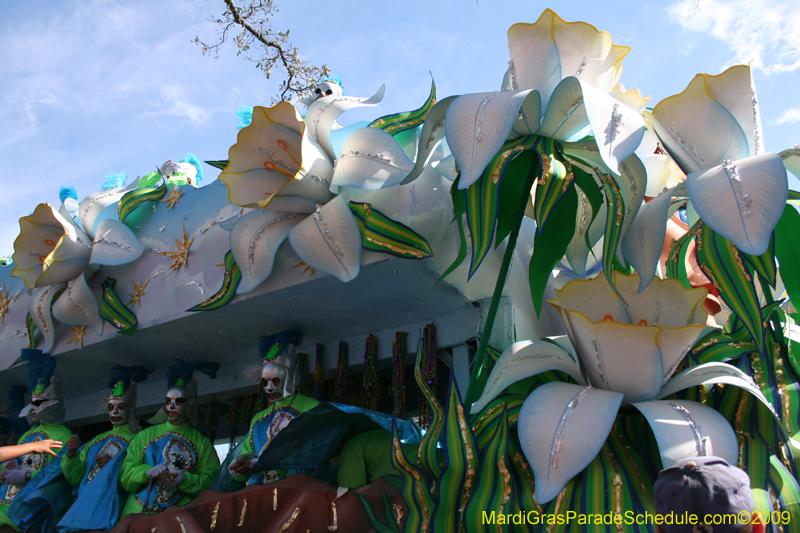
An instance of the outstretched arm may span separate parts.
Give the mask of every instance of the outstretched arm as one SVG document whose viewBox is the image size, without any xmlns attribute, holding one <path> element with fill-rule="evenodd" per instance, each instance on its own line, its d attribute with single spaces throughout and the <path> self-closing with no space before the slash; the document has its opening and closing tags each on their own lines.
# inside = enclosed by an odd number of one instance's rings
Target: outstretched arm
<svg viewBox="0 0 800 533">
<path fill-rule="evenodd" d="M 62 446 L 62 442 L 48 439 L 12 446 L 5 446 L 0 448 L 0 462 L 4 462 L 29 453 L 47 453 L 53 456 L 58 455 L 51 450 L 59 450 Z"/>
</svg>

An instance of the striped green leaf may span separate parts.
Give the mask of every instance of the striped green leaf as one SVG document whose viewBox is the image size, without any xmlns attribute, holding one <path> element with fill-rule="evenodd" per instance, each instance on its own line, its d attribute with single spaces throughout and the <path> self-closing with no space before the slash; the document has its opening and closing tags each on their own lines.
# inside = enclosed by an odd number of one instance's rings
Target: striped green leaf
<svg viewBox="0 0 800 533">
<path fill-rule="evenodd" d="M 625 213 L 625 205 L 618 185 L 613 175 L 603 173 L 598 171 L 604 189 L 607 208 L 607 213 L 606 226 L 604 234 L 603 253 L 603 270 L 606 278 L 619 297 L 624 301 L 624 299 L 614 286 L 613 279 L 614 261 L 621 236 Z"/>
<path fill-rule="evenodd" d="M 440 441 L 444 449 L 445 465 L 437 481 L 437 491 L 436 506 L 431 517 L 434 532 L 455 533 L 459 530 L 459 509 L 464 509 L 473 491 L 484 481 L 476 476 L 479 471 L 479 450 L 466 412 L 463 406 L 458 389 L 451 373 L 450 379 L 446 412 L 443 420 Z"/>
<path fill-rule="evenodd" d="M 225 170 L 225 169 L 229 163 L 229 160 L 214 160 L 210 161 L 203 161 L 207 164 L 213 167 L 217 168 L 221 170 Z"/>
<path fill-rule="evenodd" d="M 577 190 L 573 187 L 568 189 L 564 197 L 555 207 L 550 216 L 556 223 L 547 225 L 542 232 L 537 232 L 534 238 L 534 249 L 529 266 L 529 281 L 532 299 L 538 317 L 541 311 L 543 297 L 546 286 L 553 269 L 563 257 L 575 231 L 576 215 L 578 206 Z"/>
<path fill-rule="evenodd" d="M 718 330 L 714 330 L 697 341 L 694 346 L 687 355 L 688 361 L 692 366 L 713 362 L 725 362 L 739 357 L 756 349 L 754 343 L 749 341 L 738 341 Z"/>
<path fill-rule="evenodd" d="M 450 191 L 454 209 L 454 217 L 452 222 L 456 222 L 459 230 L 459 250 L 457 256 L 453 262 L 437 280 L 437 284 L 440 282 L 462 264 L 466 257 L 468 248 L 463 223 L 463 216 L 466 211 L 466 193 L 458 188 L 458 184 L 460 179 L 460 175 L 456 177 Z"/>
<path fill-rule="evenodd" d="M 26 316 L 25 323 L 26 329 L 28 333 L 29 343 L 28 348 L 35 348 L 35 339 L 34 335 L 37 328 L 31 317 L 30 312 Z"/>
<path fill-rule="evenodd" d="M 361 504 L 364 511 L 368 517 L 372 526 L 377 533 L 400 533 L 399 527 L 393 518 L 392 512 L 386 493 L 382 494 L 383 514 L 386 522 L 383 522 L 372 508 L 372 506 L 367 498 L 360 494 L 355 494 Z"/>
<path fill-rule="evenodd" d="M 130 335 L 134 333 L 138 323 L 136 316 L 123 303 L 114 289 L 116 280 L 112 278 L 107 278 L 101 283 L 102 293 L 102 300 L 100 306 L 100 316 L 120 331 L 118 333 Z"/>
<path fill-rule="evenodd" d="M 394 114 L 381 117 L 369 124 L 368 126 L 380 129 L 393 136 L 421 125 L 424 121 L 431 109 L 436 103 L 436 91 L 435 82 L 432 80 L 431 90 L 428 98 L 424 104 L 420 108 L 413 111 Z"/>
<path fill-rule="evenodd" d="M 568 168 L 558 158 L 558 149 L 553 140 L 549 140 L 537 149 L 539 153 L 540 173 L 536 187 L 534 206 L 534 214 L 539 234 L 543 231 L 555 207 L 573 186 L 574 175 L 571 163 Z"/>
<path fill-rule="evenodd" d="M 436 479 L 441 475 L 441 468 L 438 461 L 436 452 L 442 430 L 442 426 L 444 418 L 441 406 L 436 399 L 436 398 L 422 374 L 421 366 L 422 356 L 422 343 L 420 342 L 417 349 L 417 356 L 414 375 L 420 391 L 430 406 L 431 410 L 431 421 L 427 431 L 422 439 L 419 450 L 419 454 L 420 464 L 424 470 L 431 478 Z"/>
<path fill-rule="evenodd" d="M 368 250 L 410 259 L 424 259 L 433 255 L 427 240 L 409 227 L 391 219 L 367 203 L 350 202 L 348 205 L 352 212 L 361 233 L 362 248 Z"/>
<path fill-rule="evenodd" d="M 500 417 L 492 433 L 486 446 L 481 449 L 481 457 L 478 481 L 464 510 L 462 521 L 464 529 L 467 533 L 497 531 L 495 524 L 486 524 L 482 519 L 484 512 L 502 514 L 510 499 L 512 485 L 509 469 L 508 442 L 509 428 L 507 412 L 505 408 L 500 411 Z"/>
<path fill-rule="evenodd" d="M 507 418 L 507 423 L 509 428 L 513 429 L 516 425 L 522 405 L 527 398 L 527 395 L 519 394 L 503 394 L 496 398 L 483 409 L 472 426 L 479 449 L 483 450 L 487 446 L 492 434 L 504 416 Z"/>
<path fill-rule="evenodd" d="M 774 290 L 777 279 L 777 265 L 775 259 L 775 232 L 773 232 L 767 250 L 762 254 L 758 256 L 753 256 L 742 252 L 741 254 L 750 267 L 757 272 L 764 281 L 766 281 Z M 800 229 L 799 227 L 795 229 Z"/>
<path fill-rule="evenodd" d="M 800 307 L 800 261 L 800 240 L 797 233 L 800 229 L 800 215 L 795 208 L 786 207 L 774 231 L 775 243 L 775 253 L 777 257 L 782 280 L 789 296 L 796 308 Z"/>
<path fill-rule="evenodd" d="M 752 337 L 758 351 L 763 354 L 765 345 L 763 319 L 759 302 L 752 276 L 752 270 L 744 263 L 739 251 L 734 244 L 715 232 L 706 224 L 702 224 L 695 252 L 698 263 L 705 275 L 712 283 L 728 307 L 743 323 Z"/>
<path fill-rule="evenodd" d="M 120 221 L 125 223 L 129 216 L 139 207 L 147 203 L 161 200 L 167 193 L 166 181 L 160 187 L 146 187 L 133 190 L 123 195 L 118 204 L 118 216 Z"/>
<path fill-rule="evenodd" d="M 676 240 L 674 238 L 670 245 L 666 265 L 666 269 L 667 277 L 676 279 L 682 283 L 687 289 L 691 289 L 686 268 L 686 257 L 690 240 L 694 238 L 702 222 L 698 220 L 689 231 Z"/>
<path fill-rule="evenodd" d="M 242 273 L 234 258 L 232 251 L 227 251 L 224 261 L 225 273 L 222 286 L 215 294 L 203 302 L 189 309 L 188 311 L 209 311 L 217 309 L 229 303 L 234 297 L 239 284 L 242 278 Z"/>
<path fill-rule="evenodd" d="M 392 465 L 399 473 L 403 481 L 401 490 L 407 510 L 403 524 L 403 530 L 407 532 L 418 532 L 423 524 L 429 523 L 433 506 L 432 489 L 427 480 L 426 473 L 412 459 L 405 455 L 397 430 L 396 424 L 393 420 L 393 442 Z"/>
</svg>

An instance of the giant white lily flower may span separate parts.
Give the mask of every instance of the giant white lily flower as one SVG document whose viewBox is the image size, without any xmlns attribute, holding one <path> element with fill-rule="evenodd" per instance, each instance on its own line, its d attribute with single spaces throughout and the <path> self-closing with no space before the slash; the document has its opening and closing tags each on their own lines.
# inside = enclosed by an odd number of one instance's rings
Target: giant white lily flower
<svg viewBox="0 0 800 533">
<path fill-rule="evenodd" d="M 98 335 L 102 335 L 103 325 L 97 301 L 86 280 L 103 265 L 121 265 L 139 259 L 145 248 L 129 228 L 116 219 L 116 203 L 122 195 L 136 187 L 136 183 L 126 188 L 103 191 L 89 196 L 79 204 L 69 197 L 57 211 L 48 203 L 39 204 L 31 215 L 20 219 L 20 233 L 14 244 L 14 269 L 11 275 L 22 279 L 32 294 L 30 302 L 32 319 L 44 336 L 43 351 L 48 352 L 54 343 L 53 317 L 67 325 L 91 326 Z M 56 292 L 63 287 L 64 291 L 54 304 L 51 317 L 50 303 Z"/>
<path fill-rule="evenodd" d="M 779 219 L 788 196 L 788 181 L 785 168 L 778 154 L 764 153 L 759 107 L 749 65 L 738 65 L 730 68 L 718 75 L 698 74 L 683 92 L 665 99 L 647 116 L 660 140 L 675 160 L 688 175 L 686 181 L 689 197 L 699 217 L 715 231 L 733 242 L 745 253 L 759 255 L 766 251 L 771 234 Z"/>
<path fill-rule="evenodd" d="M 510 55 L 510 90 L 464 95 L 454 100 L 447 111 L 445 134 L 450 148 L 461 170 L 460 188 L 465 188 L 478 180 L 486 166 L 508 137 L 535 134 L 565 142 L 589 127 L 597 140 L 595 146 L 604 165 L 617 175 L 622 161 L 632 154 L 642 139 L 644 124 L 642 114 L 625 103 L 640 107 L 642 100 L 637 91 L 625 92 L 619 88 L 611 95 L 620 77 L 622 61 L 630 48 L 614 45 L 609 34 L 583 22 L 567 23 L 548 8 L 535 24 L 515 24 L 508 33 Z"/>
<path fill-rule="evenodd" d="M 614 281 L 627 306 L 602 277 L 570 282 L 549 302 L 561 314 L 568 336 L 551 340 L 518 342 L 505 351 L 494 366 L 481 397 L 472 407 L 472 413 L 477 413 L 511 383 L 548 370 L 559 370 L 571 376 L 579 385 L 553 381 L 536 389 L 523 404 L 518 421 L 518 431 L 523 450 L 535 473 L 537 501 L 544 503 L 554 498 L 572 477 L 581 471 L 594 459 L 608 436 L 620 407 L 630 403 L 646 417 L 654 433 L 665 469 L 686 456 L 717 455 L 735 464 L 738 454 L 736 437 L 728 422 L 716 411 L 698 402 L 663 399 L 681 390 L 702 384 L 723 383 L 743 388 L 773 409 L 750 378 L 735 367 L 722 363 L 711 363 L 693 367 L 669 379 L 703 329 L 707 315 L 702 307 L 706 289 L 685 289 L 677 280 L 656 280 L 638 294 L 639 276 L 627 276 L 616 273 Z"/>
<path fill-rule="evenodd" d="M 333 194 L 330 187 L 334 176 L 334 152 L 330 129 L 338 115 L 347 109 L 361 105 L 375 105 L 383 96 L 382 88 L 376 95 L 368 99 L 335 95 L 321 98 L 310 105 L 305 122 L 292 105 L 282 102 L 271 108 L 254 107 L 252 123 L 239 132 L 237 143 L 229 150 L 229 164 L 218 178 L 229 187 L 229 199 L 233 204 L 257 209 L 239 218 L 231 228 L 231 251 L 243 274 L 237 292 L 242 295 L 256 287 L 270 275 L 278 248 L 287 237 L 295 252 L 306 265 L 346 282 L 359 274 L 361 258 L 361 236 L 355 220 L 346 202 Z M 364 128 L 369 131 L 360 133 L 345 142 L 345 149 L 351 151 L 340 160 L 349 158 L 374 171 L 360 173 L 363 183 L 387 177 L 383 169 L 402 154 L 402 148 L 387 134 L 374 128 Z M 388 150 L 395 146 L 400 153 L 387 156 L 385 151 L 375 150 L 369 141 L 375 136 L 389 136 Z M 402 170 L 406 176 L 413 165 L 409 161 Z M 369 184 L 361 183 L 364 188 L 372 188 Z M 360 184 L 346 183 L 352 187 Z"/>
</svg>

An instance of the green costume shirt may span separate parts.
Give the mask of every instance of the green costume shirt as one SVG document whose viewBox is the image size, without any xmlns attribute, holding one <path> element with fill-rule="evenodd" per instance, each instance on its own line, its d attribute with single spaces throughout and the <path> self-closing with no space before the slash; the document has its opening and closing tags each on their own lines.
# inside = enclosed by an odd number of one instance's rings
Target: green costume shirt
<svg viewBox="0 0 800 533">
<path fill-rule="evenodd" d="M 248 455 L 259 456 L 266 449 L 273 438 L 295 418 L 301 414 L 318 406 L 320 402 L 315 399 L 297 393 L 277 401 L 255 415 L 251 422 L 249 431 L 242 446 L 241 455 Z M 276 478 L 276 473 L 251 474 L 247 484 L 268 482 Z M 234 479 L 242 481 L 247 478 L 234 475 Z"/>
<path fill-rule="evenodd" d="M 129 514 L 145 512 L 149 514 L 155 514 L 173 505 L 185 505 L 192 501 L 197 494 L 211 487 L 220 466 L 219 460 L 212 443 L 189 423 L 179 426 L 167 422 L 140 431 L 128 446 L 126 456 L 121 467 L 120 484 L 123 489 L 130 493 L 122 512 L 123 517 Z M 151 480 L 147 473 L 152 467 L 159 464 L 164 464 L 185 472 L 185 479 L 176 487 L 168 487 L 161 477 Z"/>
<path fill-rule="evenodd" d="M 24 444 L 49 439 L 60 441 L 64 443 L 69 439 L 72 434 L 70 430 L 62 424 L 49 424 L 38 426 L 28 431 L 19 439 L 18 444 Z M 17 460 L 21 466 L 19 468 L 30 471 L 33 478 L 54 457 L 45 453 L 30 453 L 24 455 Z M 1 485 L 0 490 L 0 526 L 6 525 L 14 529 L 19 530 L 6 516 L 6 511 L 21 488 L 10 485 Z"/>
<path fill-rule="evenodd" d="M 62 472 L 69 483 L 74 487 L 79 486 L 86 476 L 87 462 L 87 456 L 91 448 L 96 448 L 93 452 L 94 458 L 90 461 L 92 469 L 95 473 L 100 469 L 96 467 L 96 456 L 99 454 L 106 454 L 114 456 L 119 451 L 119 447 L 114 445 L 113 441 L 120 443 L 129 443 L 136 434 L 131 432 L 128 423 L 125 423 L 97 436 L 93 439 L 79 452 L 75 458 L 69 458 L 67 454 L 62 457 L 61 464 Z M 104 446 L 96 447 L 97 444 L 107 439 L 113 448 L 105 449 L 109 446 Z M 89 476 L 93 478 L 93 472 L 89 472 Z"/>
<path fill-rule="evenodd" d="M 386 475 L 399 475 L 398 471 L 392 466 L 392 435 L 386 430 L 380 429 L 361 433 L 346 443 L 341 453 L 337 475 L 337 482 L 340 487 L 358 488 L 372 483 L 377 479 Z M 410 459 L 416 460 L 419 444 L 402 444 L 405 455 Z"/>
</svg>

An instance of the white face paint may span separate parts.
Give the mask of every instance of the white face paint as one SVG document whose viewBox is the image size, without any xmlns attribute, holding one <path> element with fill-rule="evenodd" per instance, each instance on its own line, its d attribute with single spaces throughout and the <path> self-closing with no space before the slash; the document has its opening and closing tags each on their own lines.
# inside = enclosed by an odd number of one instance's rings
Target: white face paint
<svg viewBox="0 0 800 533">
<path fill-rule="evenodd" d="M 38 414 L 46 408 L 58 402 L 48 399 L 41 397 L 33 397 L 31 401 L 31 407 L 30 414 L 34 422 L 39 422 Z"/>
<path fill-rule="evenodd" d="M 326 82 L 321 83 L 314 93 L 315 95 L 315 99 L 319 99 L 328 96 L 342 96 L 343 92 L 341 87 L 337 84 L 333 82 L 326 81 Z"/>
<path fill-rule="evenodd" d="M 272 401 L 276 401 L 284 397 L 285 383 L 286 385 L 287 369 L 283 366 L 271 362 L 264 365 L 262 369 L 261 380 L 261 384 L 267 394 L 268 398 Z"/>
<path fill-rule="evenodd" d="M 167 392 L 166 397 L 166 411 L 170 422 L 174 425 L 181 425 L 189 420 L 189 406 L 196 400 L 190 392 L 184 387 L 174 387 Z"/>
<path fill-rule="evenodd" d="M 129 418 L 129 412 L 123 399 L 110 399 L 108 406 L 109 417 L 113 427 L 121 426 L 127 423 Z"/>
</svg>

